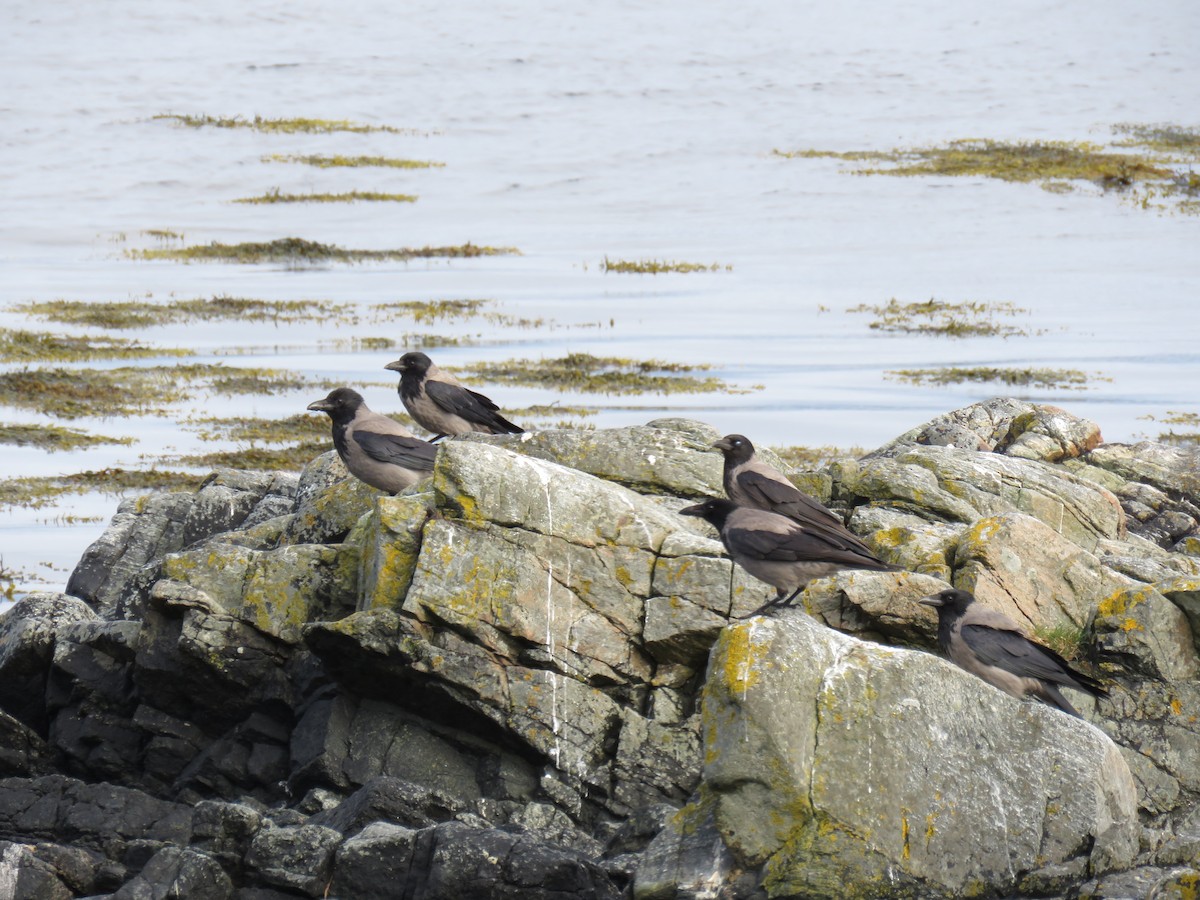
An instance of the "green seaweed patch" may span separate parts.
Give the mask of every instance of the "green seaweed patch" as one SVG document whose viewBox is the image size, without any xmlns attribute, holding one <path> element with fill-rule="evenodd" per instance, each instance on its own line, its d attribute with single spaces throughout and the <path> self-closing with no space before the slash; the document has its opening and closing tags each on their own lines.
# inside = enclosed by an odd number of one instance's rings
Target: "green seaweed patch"
<svg viewBox="0 0 1200 900">
<path fill-rule="evenodd" d="M 11 363 L 50 362 L 74 362 L 98 359 L 124 359 L 166 357 L 180 357 L 193 355 L 191 350 L 153 347 L 134 341 L 109 337 L 68 336 L 22 330 L 0 329 L 0 362 Z"/>
<path fill-rule="evenodd" d="M 903 303 L 892 297 L 886 305 L 863 304 L 847 309 L 848 313 L 870 313 L 876 317 L 868 326 L 875 330 L 900 333 L 913 333 L 952 337 L 1001 336 L 1028 336 L 1034 332 L 1007 322 L 996 321 L 997 316 L 1014 316 L 1030 312 L 1009 303 L 990 303 L 970 301 L 955 303 L 932 298 L 928 301 Z"/>
<path fill-rule="evenodd" d="M 601 265 L 602 271 L 621 273 L 649 274 L 715 272 L 723 270 L 732 271 L 732 265 L 722 265 L 718 263 L 707 264 L 699 263 L 662 260 L 613 260 L 605 256 Z"/>
<path fill-rule="evenodd" d="M 1194 448 L 1200 446 L 1200 432 L 1177 432 L 1173 430 L 1160 433 L 1157 438 L 1158 442 L 1180 447 Z"/>
<path fill-rule="evenodd" d="M 1169 178 L 1173 172 L 1159 160 L 1132 154 L 1109 151 L 1098 145 L 1086 142 L 1054 141 L 1009 142 L 986 139 L 954 140 L 941 147 L 899 149 L 883 152 L 868 152 L 857 155 L 813 150 L 788 153 L 776 151 L 777 155 L 793 158 L 827 157 L 887 163 L 889 167 L 873 167 L 854 169 L 855 174 L 909 176 L 989 177 L 1007 181 L 1024 182 L 1054 180 L 1091 181 L 1105 188 L 1126 187 L 1134 183 Z"/>
<path fill-rule="evenodd" d="M 516 316 L 488 308 L 496 305 L 496 301 L 479 299 L 438 299 L 425 301 L 406 301 L 372 305 L 373 321 L 381 322 L 410 317 L 417 325 L 442 321 L 451 322 L 479 319 L 493 326 L 523 329 L 558 328 L 557 323 L 540 317 L 532 318 Z M 593 323 L 588 323 L 585 327 L 598 327 Z"/>
<path fill-rule="evenodd" d="M 353 305 L 314 300 L 274 301 L 217 295 L 211 298 L 176 300 L 160 303 L 144 301 L 100 302 L 57 300 L 26 303 L 11 307 L 15 311 L 50 321 L 112 329 L 136 329 L 182 323 L 229 319 L 244 321 L 282 323 L 305 322 L 357 322 Z"/>
<path fill-rule="evenodd" d="M 277 419 L 256 417 L 200 417 L 187 420 L 184 425 L 195 432 L 204 441 L 263 443 L 298 443 L 322 440 L 328 443 L 329 431 L 329 419 L 323 414 L 299 413 L 291 416 Z M 412 420 L 402 413 L 392 417 L 406 426 L 412 426 Z"/>
<path fill-rule="evenodd" d="M 1200 415 L 1194 412 L 1168 411 L 1166 415 L 1159 417 L 1148 415 L 1140 417 L 1142 419 L 1156 421 L 1169 426 L 1180 426 L 1193 429 L 1200 429 Z M 1192 447 L 1200 445 L 1200 431 L 1177 431 L 1172 427 L 1164 432 L 1160 432 L 1156 439 L 1160 442 L 1177 446 Z"/>
<path fill-rule="evenodd" d="M 367 167 L 378 167 L 408 169 L 428 169 L 446 167 L 444 162 L 377 156 L 309 155 L 269 154 L 261 158 L 263 162 L 297 163 L 322 168 Z"/>
<path fill-rule="evenodd" d="M 1085 628 L 1067 622 L 1051 626 L 1037 625 L 1033 627 L 1033 635 L 1040 642 L 1069 661 L 1075 660 L 1080 655 L 1085 643 Z"/>
<path fill-rule="evenodd" d="M 145 235 L 163 240 L 183 240 L 186 236 L 181 233 L 165 229 L 148 229 L 141 232 Z"/>
<path fill-rule="evenodd" d="M 938 386 L 973 382 L 982 383 L 1001 383 L 1005 385 L 1051 389 L 1085 390 L 1093 380 L 1112 381 L 1096 373 L 1089 373 L 1073 369 L 996 367 L 946 367 L 942 368 L 892 370 L 885 373 L 888 377 L 913 384 Z"/>
<path fill-rule="evenodd" d="M 100 470 L 80 472 L 62 476 L 16 478 L 0 480 L 0 506 L 16 506 L 39 509 L 51 505 L 64 495 L 98 492 L 109 494 L 123 494 L 130 491 L 195 490 L 207 476 L 198 474 L 153 468 L 142 470 L 118 468 L 108 468 Z"/>
<path fill-rule="evenodd" d="M 352 352 L 368 352 L 397 351 L 401 348 L 417 347 L 427 349 L 444 347 L 473 346 L 482 343 L 482 335 L 450 335 L 422 332 L 406 332 L 399 335 L 396 339 L 372 336 L 330 340 L 318 342 L 322 347 L 331 347 Z"/>
<path fill-rule="evenodd" d="M 494 304 L 494 300 L 476 299 L 437 299 L 425 301 L 406 301 L 373 305 L 372 310 L 376 312 L 380 319 L 409 318 L 418 323 L 428 323 L 469 319 L 482 315 L 484 307 Z"/>
<path fill-rule="evenodd" d="M 172 460 L 176 464 L 206 469 L 227 468 L 242 470 L 287 471 L 298 471 L 319 455 L 331 449 L 331 442 L 327 439 L 323 441 L 313 441 L 279 447 L 254 446 L 208 453 L 182 456 Z"/>
<path fill-rule="evenodd" d="M 340 132 L 359 133 L 386 133 L 412 135 L 425 134 L 417 130 L 385 125 L 374 125 L 359 123 L 348 120 L 334 120 L 311 118 L 268 118 L 257 116 L 246 118 L 241 116 L 225 117 L 206 115 L 158 114 L 152 119 L 173 121 L 180 126 L 195 128 L 211 127 L 233 129 L 249 129 L 261 132 L 282 133 L 336 133 Z"/>
<path fill-rule="evenodd" d="M 0 424 L 0 444 L 35 447 L 50 452 L 84 450 L 103 445 L 129 445 L 135 442 L 133 437 L 114 437 L 99 435 L 55 425 L 7 424 Z"/>
<path fill-rule="evenodd" d="M 1189 171 L 1179 173 L 1170 179 L 1159 183 L 1139 186 L 1130 192 L 1130 201 L 1144 209 L 1154 209 L 1191 215 L 1200 214 L 1200 173 Z"/>
<path fill-rule="evenodd" d="M 528 360 L 512 360 L 496 363 L 479 363 L 466 367 L 469 380 L 475 383 L 501 383 L 591 393 L 613 394 L 676 393 L 746 393 L 744 389 L 735 388 L 715 376 L 697 376 L 690 373 L 711 369 L 706 365 L 691 365 L 655 360 L 636 360 L 575 353 L 556 359 Z"/>
<path fill-rule="evenodd" d="M 1200 427 L 1200 414 L 1194 412 L 1172 411 L 1168 411 L 1165 416 L 1157 417 L 1150 415 L 1139 417 L 1145 420 L 1157 421 L 1167 425 L 1184 425 L 1190 427 Z"/>
<path fill-rule="evenodd" d="M 343 203 L 366 202 L 389 202 L 412 203 L 418 200 L 417 195 L 368 191 L 353 191 L 338 193 L 318 193 L 296 194 L 284 193 L 276 189 L 255 197 L 236 198 L 233 202 L 247 204 L 306 203 Z"/>
<path fill-rule="evenodd" d="M 193 399 L 200 389 L 223 395 L 270 395 L 299 389 L 328 390 L 330 383 L 307 379 L 293 373 L 268 369 L 231 367 L 206 363 L 170 366 L 123 367 L 108 369 L 80 369 L 40 368 L 0 373 L 0 404 L 34 411 L 62 419 L 140 415 L 165 415 L 170 405 Z"/>
<path fill-rule="evenodd" d="M 772 151 L 783 158 L 830 158 L 859 163 L 880 163 L 876 166 L 860 166 L 850 171 L 863 175 L 988 177 L 1013 182 L 1035 182 L 1054 193 L 1072 192 L 1080 182 L 1091 182 L 1105 191 L 1118 190 L 1135 205 L 1190 214 L 1200 213 L 1200 176 L 1180 167 L 1200 157 L 1200 130 L 1170 125 L 1127 125 L 1116 125 L 1113 130 L 1129 139 L 1115 143 L 1116 147 L 1147 147 L 1151 153 L 1121 152 L 1092 143 L 1061 141 L 1006 142 L 984 139 L 957 140 L 940 147 L 848 152 L 816 150 Z"/>
<path fill-rule="evenodd" d="M 481 246 L 470 243 L 452 246 L 375 250 L 349 249 L 293 237 L 289 237 L 267 242 L 249 242 L 230 244 L 216 242 L 179 248 L 133 249 L 124 251 L 129 258 L 141 260 L 169 260 L 183 262 L 225 262 L 242 264 L 283 263 L 293 264 L 334 262 L 339 263 L 352 263 L 376 261 L 406 261 L 418 258 L 471 258 L 485 256 L 520 254 L 516 248 Z"/>
<path fill-rule="evenodd" d="M 1112 127 L 1115 134 L 1126 135 L 1126 140 L 1118 142 L 1116 146 L 1144 146 L 1161 153 L 1167 153 L 1193 157 L 1200 156 L 1200 128 L 1179 126 L 1170 124 L 1146 124 L 1122 123 Z"/>
</svg>

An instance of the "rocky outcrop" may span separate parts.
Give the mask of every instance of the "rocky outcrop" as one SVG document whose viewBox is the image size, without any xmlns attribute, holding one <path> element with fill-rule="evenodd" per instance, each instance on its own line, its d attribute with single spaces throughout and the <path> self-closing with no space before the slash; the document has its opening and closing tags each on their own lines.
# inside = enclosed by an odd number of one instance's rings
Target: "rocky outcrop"
<svg viewBox="0 0 1200 900">
<path fill-rule="evenodd" d="M 714 829 L 735 865 L 760 871 L 767 895 L 812 897 L 961 896 L 986 885 L 989 891 L 1011 893 L 1023 876 L 1047 866 L 1069 866 L 1081 874 L 1127 868 L 1135 859 L 1140 837 L 1133 780 L 1115 745 L 1094 727 L 1041 706 L 979 697 L 977 679 L 928 654 L 889 648 L 838 635 L 802 616 L 757 620 L 726 629 L 712 652 L 703 702 L 704 767 L 697 796 L 652 844 L 649 862 L 639 869 L 635 897 L 675 896 L 680 885 L 697 884 L 709 870 L 694 870 L 682 836 L 700 827 Z"/>
<path fill-rule="evenodd" d="M 867 456 L 794 477 L 819 492 L 879 554 L 909 572 L 846 572 L 813 582 L 792 608 L 742 621 L 774 591 L 731 565 L 709 527 L 674 510 L 720 490 L 721 461 L 709 426 L 677 419 L 620 429 L 445 440 L 432 478 L 393 498 L 351 480 L 331 453 L 295 478 L 220 471 L 194 493 L 158 494 L 122 503 L 107 533 L 84 555 L 64 594 L 26 597 L 0 621 L 0 896 L 231 897 L 524 897 L 1062 896 L 1126 896 L 1131 884 L 1186 885 L 1195 873 L 1200 761 L 1199 563 L 1195 530 L 1185 454 L 1101 444 L 1097 427 L 1053 408 L 1003 399 L 947 414 Z M 1108 699 L 1074 697 L 1089 722 L 1013 700 L 933 655 L 935 617 L 915 601 L 950 584 L 972 589 L 1110 683 Z"/>
</svg>

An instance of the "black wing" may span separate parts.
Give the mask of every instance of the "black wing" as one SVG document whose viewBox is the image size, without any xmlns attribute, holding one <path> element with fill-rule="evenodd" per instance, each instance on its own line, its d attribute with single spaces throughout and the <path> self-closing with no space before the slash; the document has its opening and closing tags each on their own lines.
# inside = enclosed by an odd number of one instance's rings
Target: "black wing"
<svg viewBox="0 0 1200 900">
<path fill-rule="evenodd" d="M 783 483 L 752 470 L 743 470 L 736 478 L 738 487 L 761 508 L 773 511 L 805 524 L 813 522 L 843 526 L 840 518 L 818 501 L 806 495 L 792 485 Z"/>
<path fill-rule="evenodd" d="M 471 422 L 486 426 L 501 432 L 520 433 L 522 430 L 499 414 L 499 407 L 487 397 L 463 387 L 438 381 L 426 380 L 425 389 L 427 396 L 439 407 L 447 412 L 461 417 Z"/>
<path fill-rule="evenodd" d="M 734 526 L 725 527 L 722 537 L 732 555 L 742 555 L 760 560 L 784 562 L 827 562 L 850 567 L 886 570 L 893 568 L 869 554 L 865 554 L 843 541 L 819 531 L 796 527 L 787 531 L 749 527 Z"/>
<path fill-rule="evenodd" d="M 437 451 L 436 446 L 420 439 L 358 429 L 351 435 L 367 456 L 379 462 L 393 464 L 417 471 L 431 471 Z"/>
<path fill-rule="evenodd" d="M 1072 669 L 1069 663 L 1054 651 L 1030 640 L 1017 632 L 998 629 L 983 625 L 965 624 L 960 629 L 961 638 L 983 663 L 997 667 L 1023 677 L 1030 677 L 1083 690 L 1103 696 L 1106 692 L 1098 681 Z"/>
</svg>

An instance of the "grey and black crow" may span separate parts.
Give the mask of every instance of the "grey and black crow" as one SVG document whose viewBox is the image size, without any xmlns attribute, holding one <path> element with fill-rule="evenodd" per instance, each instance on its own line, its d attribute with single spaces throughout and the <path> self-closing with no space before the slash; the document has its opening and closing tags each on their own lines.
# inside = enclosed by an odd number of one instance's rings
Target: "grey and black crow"
<svg viewBox="0 0 1200 900">
<path fill-rule="evenodd" d="M 863 547 L 857 538 L 852 542 L 840 539 L 828 530 L 807 527 L 776 513 L 737 505 L 730 500 L 713 498 L 682 509 L 679 513 L 704 519 L 716 528 L 730 557 L 752 575 L 776 588 L 778 595 L 754 612 L 771 607 L 789 604 L 811 580 L 830 575 L 842 569 L 863 569 L 892 572 L 897 568 L 884 563 Z"/>
<path fill-rule="evenodd" d="M 713 443 L 712 447 L 721 451 L 724 457 L 723 484 L 729 499 L 738 505 L 773 512 L 787 517 L 808 528 L 825 533 L 830 539 L 845 545 L 873 558 L 873 553 L 861 539 L 846 528 L 841 518 L 818 501 L 798 490 L 786 476 L 774 467 L 758 458 L 754 446 L 748 438 L 739 434 L 730 434 Z"/>
<path fill-rule="evenodd" d="M 1022 628 L 1007 615 L 983 606 L 968 591 L 949 589 L 919 600 L 921 604 L 936 608 L 938 616 L 938 642 L 941 649 L 955 664 L 1016 698 L 1034 697 L 1073 716 L 1080 717 L 1078 711 L 1063 697 L 1057 686 L 1067 686 L 1099 697 L 1108 696 L 1100 681 L 1073 669 L 1060 655 L 1029 638 Z"/>
<path fill-rule="evenodd" d="M 432 471 L 437 449 L 432 443 L 417 438 L 404 426 L 385 416 L 372 412 L 366 405 L 358 392 L 344 387 L 333 390 L 325 399 L 308 404 L 307 410 L 327 413 L 332 421 L 332 435 L 335 448 L 346 467 L 355 477 L 374 487 L 393 493 L 408 487 Z"/>
<path fill-rule="evenodd" d="M 384 367 L 401 374 L 398 390 L 402 402 L 415 421 L 424 428 L 435 434 L 434 441 L 449 435 L 477 432 L 492 434 L 517 434 L 524 430 L 500 415 L 498 406 L 486 396 L 468 389 L 451 375 L 439 369 L 424 352 L 411 351 Z"/>
</svg>

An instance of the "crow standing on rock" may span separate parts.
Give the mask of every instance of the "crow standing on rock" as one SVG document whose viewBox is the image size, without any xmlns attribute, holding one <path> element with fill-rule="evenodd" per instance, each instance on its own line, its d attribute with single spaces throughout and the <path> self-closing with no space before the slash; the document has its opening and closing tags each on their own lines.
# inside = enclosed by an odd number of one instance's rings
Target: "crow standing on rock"
<svg viewBox="0 0 1200 900">
<path fill-rule="evenodd" d="M 437 450 L 431 443 L 417 438 L 404 426 L 387 417 L 370 411 L 357 391 L 344 387 L 333 390 L 325 399 L 308 404 L 307 410 L 327 413 L 332 421 L 332 437 L 336 451 L 348 470 L 361 481 L 384 491 L 395 493 L 411 485 L 432 471 Z"/>
<path fill-rule="evenodd" d="M 1108 696 L 1100 681 L 1071 668 L 1068 662 L 1052 650 L 1030 639 L 1019 625 L 1006 615 L 978 604 L 972 594 L 962 590 L 950 589 L 921 599 L 919 603 L 936 608 L 938 617 L 938 642 L 941 649 L 956 665 L 1016 698 L 1033 697 L 1072 716 L 1081 717 L 1079 713 L 1063 696 L 1057 686 L 1066 686 L 1100 697 Z"/>
<path fill-rule="evenodd" d="M 874 559 L 872 551 L 859 537 L 846 528 L 841 518 L 818 501 L 799 491 L 783 473 L 758 457 L 751 441 L 741 434 L 730 434 L 713 443 L 712 447 L 721 451 L 724 457 L 723 484 L 728 497 L 737 505 L 773 512 L 793 520 L 803 527 L 823 534 L 836 544 L 850 548 L 867 557 Z"/>
<path fill-rule="evenodd" d="M 468 389 L 453 376 L 439 369 L 425 353 L 412 350 L 384 368 L 401 373 L 398 391 L 402 402 L 415 421 L 425 429 L 435 434 L 434 441 L 449 435 L 477 432 L 489 434 L 521 434 L 524 430 L 500 415 L 498 406 L 486 396 Z"/>
<path fill-rule="evenodd" d="M 842 569 L 863 569 L 881 571 L 897 571 L 895 567 L 881 561 L 854 536 L 848 541 L 829 528 L 808 527 L 777 513 L 740 506 L 729 500 L 713 498 L 680 510 L 680 514 L 702 518 L 714 526 L 731 558 L 753 576 L 775 587 L 778 595 L 750 615 L 771 607 L 788 605 L 811 580 L 830 575 Z"/>
</svg>

